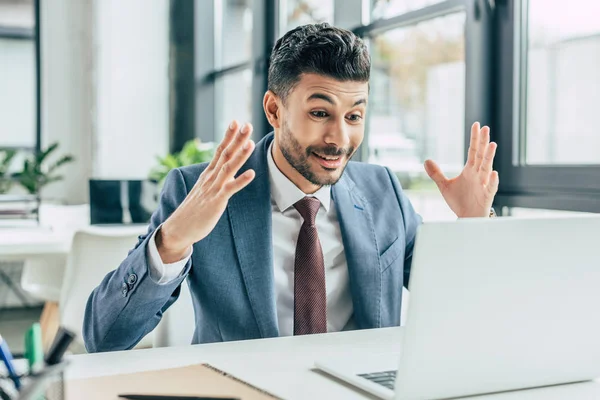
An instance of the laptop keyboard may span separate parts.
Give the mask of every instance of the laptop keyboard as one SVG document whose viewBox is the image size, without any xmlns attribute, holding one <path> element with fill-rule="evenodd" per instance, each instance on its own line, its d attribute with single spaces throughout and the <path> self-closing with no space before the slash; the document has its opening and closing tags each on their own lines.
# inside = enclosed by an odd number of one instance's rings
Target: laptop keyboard
<svg viewBox="0 0 600 400">
<path fill-rule="evenodd" d="M 359 374 L 358 376 L 369 380 L 376 383 L 393 390 L 395 385 L 396 376 L 397 370 L 391 370 L 393 371 L 374 372 L 376 373 Z"/>
</svg>

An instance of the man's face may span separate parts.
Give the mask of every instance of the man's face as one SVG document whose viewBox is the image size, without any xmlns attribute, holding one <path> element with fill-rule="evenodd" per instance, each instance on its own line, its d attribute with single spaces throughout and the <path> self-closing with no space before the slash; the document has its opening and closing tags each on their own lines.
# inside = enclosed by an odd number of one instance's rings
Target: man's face
<svg viewBox="0 0 600 400">
<path fill-rule="evenodd" d="M 319 186 L 335 184 L 340 178 L 349 160 L 362 142 L 364 136 L 368 86 L 368 82 L 343 82 L 317 74 L 303 74 L 301 79 L 288 95 L 284 105 L 280 108 L 281 128 L 276 139 L 281 152 L 289 164 L 301 175 L 312 184 Z"/>
</svg>

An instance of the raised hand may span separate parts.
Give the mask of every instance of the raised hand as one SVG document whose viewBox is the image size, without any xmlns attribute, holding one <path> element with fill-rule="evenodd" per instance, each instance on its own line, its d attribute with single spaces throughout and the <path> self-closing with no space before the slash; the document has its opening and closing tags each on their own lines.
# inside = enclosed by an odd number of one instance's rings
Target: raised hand
<svg viewBox="0 0 600 400">
<path fill-rule="evenodd" d="M 480 124 L 477 122 L 472 125 L 470 144 L 466 165 L 460 175 L 451 179 L 446 178 L 437 164 L 430 159 L 425 162 L 426 172 L 437 185 L 445 200 L 451 209 L 459 218 L 476 217 L 488 217 L 494 198 L 498 190 L 499 178 L 498 173 L 492 170 L 493 162 L 497 147 L 496 143 L 490 141 L 490 129 L 486 126 L 480 129 Z"/>
<path fill-rule="evenodd" d="M 240 130 L 237 122 L 233 121 L 229 127 L 223 140 L 218 147 L 214 157 L 206 169 L 202 173 L 192 189 L 181 204 L 163 224 L 160 231 L 156 236 L 156 244 L 163 262 L 170 263 L 178 261 L 184 257 L 190 246 L 206 237 L 214 228 L 225 210 L 230 198 L 249 184 L 253 179 L 256 173 L 249 169 L 235 179 L 235 175 L 248 159 L 254 148 L 254 143 L 250 138 L 253 127 L 249 124 L 244 125 Z"/>
</svg>

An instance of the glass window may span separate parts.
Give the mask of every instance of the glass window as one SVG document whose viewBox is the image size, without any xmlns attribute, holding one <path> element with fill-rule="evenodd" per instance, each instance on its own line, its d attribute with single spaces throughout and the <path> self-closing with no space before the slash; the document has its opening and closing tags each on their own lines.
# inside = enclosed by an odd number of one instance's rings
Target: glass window
<svg viewBox="0 0 600 400">
<path fill-rule="evenodd" d="M 0 97 L 0 120 L 2 124 L 0 131 L 0 147 L 35 147 L 36 138 L 35 129 L 36 120 L 35 63 L 35 55 L 34 42 L 30 40 L 17 40 L 0 38 L 0 86 L 2 95 Z"/>
<path fill-rule="evenodd" d="M 0 27 L 12 27 L 33 29 L 35 25 L 33 0 L 0 0 Z"/>
<path fill-rule="evenodd" d="M 415 207 L 427 219 L 455 218 L 441 198 L 435 185 L 425 173 L 423 163 L 428 157 L 439 163 L 445 173 L 450 176 L 457 175 L 464 167 L 465 127 L 465 58 L 464 39 L 465 13 L 460 13 L 437 18 L 409 27 L 392 30 L 374 38 L 371 43 L 372 63 L 367 162 L 389 166 L 398 176 L 404 188 L 408 190 Z M 415 192 L 427 192 L 430 196 L 416 195 Z"/>
<path fill-rule="evenodd" d="M 373 20 L 389 18 L 397 16 L 407 12 L 417 10 L 444 0 L 371 0 L 372 7 L 371 15 Z"/>
<path fill-rule="evenodd" d="M 30 37 L 18 38 L 7 36 L 2 36 L 0 28 L 0 119 L 2 124 L 0 131 L 0 147 L 27 147 L 34 148 L 36 144 L 36 86 L 35 63 L 35 41 Z M 0 0 L 0 27 L 9 32 L 13 31 L 18 35 L 33 35 L 34 21 L 34 8 L 32 0 L 12 1 Z"/>
<path fill-rule="evenodd" d="M 527 164 L 600 164 L 600 134 L 597 127 L 597 117 L 600 106 L 600 21 L 600 2 L 585 0 L 572 0 L 567 8 L 562 0 L 529 0 L 526 24 L 527 35 L 523 35 L 526 48 L 526 108 L 521 116 L 526 116 L 526 128 L 525 152 Z"/>
<path fill-rule="evenodd" d="M 306 24 L 322 22 L 328 22 L 333 24 L 334 10 L 334 0 L 280 0 L 282 17 L 281 32 L 282 34 L 296 27 Z"/>
<path fill-rule="evenodd" d="M 217 119 L 215 141 L 220 142 L 223 138 L 227 128 L 230 122 L 235 119 L 240 123 L 251 122 L 252 108 L 251 90 L 252 84 L 252 71 L 249 69 L 238 72 L 228 74 L 219 78 L 215 81 L 217 97 Z"/>
<path fill-rule="evenodd" d="M 251 60 L 252 48 L 252 0 L 218 0 L 221 6 L 216 8 L 221 15 L 219 19 L 221 22 L 221 26 L 217 26 L 217 40 L 221 42 L 216 45 L 216 49 L 221 53 L 217 54 L 216 67 L 220 69 L 246 62 Z"/>
</svg>

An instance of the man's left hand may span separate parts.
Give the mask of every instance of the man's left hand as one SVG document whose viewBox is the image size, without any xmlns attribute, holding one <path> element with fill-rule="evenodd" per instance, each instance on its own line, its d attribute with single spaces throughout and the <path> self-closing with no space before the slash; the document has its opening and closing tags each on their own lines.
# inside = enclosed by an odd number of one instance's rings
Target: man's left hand
<svg viewBox="0 0 600 400">
<path fill-rule="evenodd" d="M 470 145 L 466 165 L 460 175 L 451 179 L 446 178 L 438 165 L 433 160 L 426 160 L 425 165 L 426 172 L 437 185 L 443 197 L 451 209 L 459 218 L 478 217 L 485 217 L 489 216 L 494 197 L 498 190 L 499 178 L 497 171 L 492 170 L 493 162 L 497 147 L 496 143 L 490 141 L 490 129 L 486 126 L 480 129 L 480 124 L 477 122 L 472 125 Z"/>
</svg>

